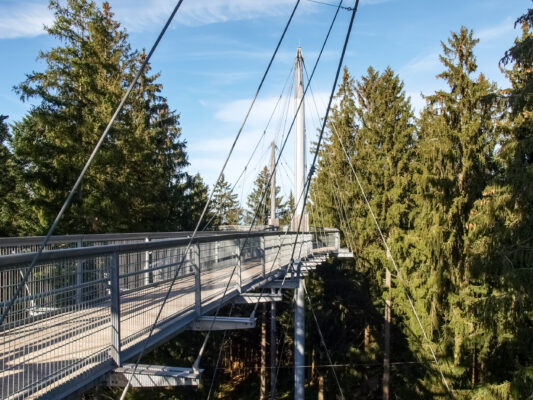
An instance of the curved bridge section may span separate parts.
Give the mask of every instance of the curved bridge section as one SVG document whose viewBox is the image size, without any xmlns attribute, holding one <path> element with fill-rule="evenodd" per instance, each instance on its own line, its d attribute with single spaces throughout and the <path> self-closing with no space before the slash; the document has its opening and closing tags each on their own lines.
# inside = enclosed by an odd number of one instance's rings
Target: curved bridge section
<svg viewBox="0 0 533 400">
<path fill-rule="evenodd" d="M 190 240 L 186 233 L 164 234 L 89 235 L 78 237 L 57 237 L 42 255 L 24 289 L 0 329 L 0 394 L 2 399 L 45 398 L 62 397 L 99 379 L 139 353 L 144 345 L 165 296 L 170 289 L 170 294 L 147 348 L 153 347 L 184 329 L 194 321 L 244 292 L 264 285 L 285 273 L 290 263 L 292 248 L 296 245 L 295 258 L 304 258 L 315 252 L 339 251 L 339 233 L 335 229 L 318 234 L 308 233 L 302 234 L 266 231 L 247 233 L 205 233 L 194 239 L 190 248 L 186 251 Z M 34 255 L 36 240 L 19 238 L 0 242 L 0 284 L 0 307 L 4 307 L 12 297 Z M 175 273 L 179 277 L 171 287 Z"/>
</svg>

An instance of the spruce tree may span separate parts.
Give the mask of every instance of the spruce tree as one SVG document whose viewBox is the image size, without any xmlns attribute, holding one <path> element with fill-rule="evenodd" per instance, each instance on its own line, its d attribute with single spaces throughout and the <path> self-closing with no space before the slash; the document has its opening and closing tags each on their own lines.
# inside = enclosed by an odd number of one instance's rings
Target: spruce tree
<svg viewBox="0 0 533 400">
<path fill-rule="evenodd" d="M 259 173 L 254 183 L 254 187 L 248 196 L 247 203 L 247 208 L 244 220 L 245 224 L 251 224 L 254 220 L 255 215 L 255 225 L 267 225 L 270 215 L 270 207 L 268 202 L 270 191 L 270 186 L 269 182 L 270 178 L 270 173 L 268 168 L 265 166 Z M 282 195 L 278 196 L 277 195 L 280 191 L 279 186 L 276 186 L 276 207 L 277 213 L 285 208 Z M 261 204 L 259 203 L 263 200 Z"/>
<path fill-rule="evenodd" d="M 515 398 L 528 398 L 533 386 L 533 319 L 531 315 L 533 308 L 533 276 L 531 272 L 533 267 L 533 207 L 530 202 L 533 195 L 533 125 L 532 121 L 533 103 L 531 92 L 533 85 L 533 10 L 530 10 L 515 23 L 522 26 L 522 34 L 502 60 L 503 65 L 512 64 L 512 68 L 505 71 L 512 88 L 502 91 L 505 96 L 507 111 L 500 125 L 500 132 L 503 138 L 498 156 L 500 167 L 473 207 L 466 225 L 465 260 L 469 285 L 465 293 L 470 299 L 469 306 L 464 312 L 465 317 L 475 321 L 479 350 L 477 380 L 479 397 L 492 392 L 502 393 L 502 397 L 511 395 Z"/>
<path fill-rule="evenodd" d="M 143 59 L 144 55 L 132 51 L 127 40 L 127 34 L 114 19 L 108 3 L 104 3 L 101 10 L 90 0 L 69 0 L 64 4 L 54 0 L 49 3 L 56 20 L 46 31 L 59 41 L 61 45 L 38 55 L 47 64 L 44 72 L 32 72 L 16 89 L 23 100 L 39 101 L 22 120 L 14 125 L 13 147 L 16 158 L 24 166 L 24 179 L 31 194 L 29 201 L 31 211 L 22 219 L 38 219 L 24 234 L 43 234 L 55 216 L 100 136 Z M 177 230 L 174 204 L 182 199 L 185 178 L 182 168 L 187 165 L 184 142 L 179 140 L 180 130 L 177 114 L 169 110 L 166 100 L 160 96 L 161 85 L 156 82 L 158 75 L 150 76 L 145 70 L 88 171 L 68 211 L 58 226 L 57 233 L 168 230 Z"/>
<path fill-rule="evenodd" d="M 237 193 L 232 193 L 232 189 L 230 183 L 226 181 L 223 174 L 217 185 L 213 194 L 212 209 L 214 216 L 211 225 L 215 228 L 221 225 L 236 225 L 239 223 L 242 216 L 242 210 L 239 204 Z"/>
<path fill-rule="evenodd" d="M 0 114 L 0 169 L 1 173 L 0 186 L 0 236 L 15 236 L 19 228 L 17 215 L 20 210 L 22 197 L 21 192 L 23 188 L 20 181 L 20 169 L 18 168 L 10 149 L 11 137 L 7 123 L 3 122 L 9 117 Z"/>
<path fill-rule="evenodd" d="M 465 227 L 475 201 L 482 197 L 482 192 L 494 171 L 494 151 L 496 135 L 493 117 L 499 113 L 495 96 L 496 87 L 481 74 L 477 75 L 477 65 L 473 50 L 479 39 L 474 39 L 472 31 L 462 27 L 459 33 L 452 33 L 447 45 L 442 42 L 443 54 L 439 57 L 445 68 L 437 77 L 447 82 L 448 90 L 440 90 L 426 97 L 427 105 L 421 114 L 415 180 L 418 189 L 414 197 L 416 205 L 411 217 L 415 222 L 412 244 L 405 256 L 412 286 L 411 292 L 418 306 L 422 320 L 430 339 L 439 342 L 441 366 L 457 388 L 477 383 L 479 356 L 483 341 L 482 332 L 476 332 L 476 322 L 463 313 L 471 304 L 472 299 L 465 295 L 469 282 L 465 269 Z M 436 390 L 439 382 L 428 376 L 428 385 Z M 409 317 L 412 331 L 420 331 L 413 317 Z M 450 356 L 450 360 L 442 361 L 442 357 Z"/>
</svg>

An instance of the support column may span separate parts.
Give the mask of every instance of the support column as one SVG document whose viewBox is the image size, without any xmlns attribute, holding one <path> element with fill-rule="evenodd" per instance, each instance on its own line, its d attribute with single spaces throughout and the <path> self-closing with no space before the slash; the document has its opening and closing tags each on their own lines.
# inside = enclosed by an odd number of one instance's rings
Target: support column
<svg viewBox="0 0 533 400">
<path fill-rule="evenodd" d="M 264 280 L 266 277 L 266 255 L 265 236 L 261 236 L 260 239 L 260 249 L 261 257 L 262 269 L 262 273 Z"/>
<path fill-rule="evenodd" d="M 151 270 L 151 264 L 152 252 L 150 251 L 145 251 L 145 256 L 144 265 L 143 269 L 147 272 L 144 273 L 144 281 L 143 283 L 145 286 L 150 284 L 152 280 L 151 277 L 152 274 L 150 270 Z M 144 242 L 150 242 L 150 238 L 146 237 Z"/>
<path fill-rule="evenodd" d="M 384 319 L 384 348 L 383 371 L 383 376 L 382 385 L 383 389 L 382 400 L 389 400 L 390 369 L 390 336 L 391 314 L 391 274 L 389 269 L 386 269 L 386 274 L 385 285 L 387 292 L 387 296 L 385 304 Z"/>
<path fill-rule="evenodd" d="M 276 308 L 276 304 L 275 300 L 270 302 L 271 307 L 270 314 L 271 319 L 270 324 L 270 370 L 271 382 L 270 399 L 275 400 L 276 396 L 276 379 L 277 357 L 277 333 Z M 271 293 L 275 294 L 275 289 L 271 289 Z"/>
<path fill-rule="evenodd" d="M 294 400 L 304 400 L 305 364 L 305 354 L 304 350 L 305 344 L 305 320 L 304 301 L 305 281 L 304 277 L 300 275 L 299 286 L 295 294 L 296 300 L 295 298 L 294 335 L 294 366 L 295 370 L 294 389 Z"/>
<path fill-rule="evenodd" d="M 276 185 L 275 162 L 275 150 L 276 146 L 274 140 L 271 144 L 272 149 L 271 154 L 271 160 L 270 173 L 272 174 L 271 183 L 271 192 L 270 197 L 271 195 L 270 214 L 269 225 L 273 227 L 279 226 L 279 221 L 276 217 Z"/>
<path fill-rule="evenodd" d="M 292 230 L 296 231 L 300 225 L 300 231 L 305 232 L 309 230 L 307 217 L 304 213 L 304 200 L 302 196 L 306 177 L 305 120 L 304 94 L 303 75 L 303 55 L 300 47 L 298 47 L 297 52 L 295 66 L 296 79 L 295 82 L 295 110 L 296 114 L 295 127 L 295 198 L 297 205 L 293 222 Z"/>
</svg>

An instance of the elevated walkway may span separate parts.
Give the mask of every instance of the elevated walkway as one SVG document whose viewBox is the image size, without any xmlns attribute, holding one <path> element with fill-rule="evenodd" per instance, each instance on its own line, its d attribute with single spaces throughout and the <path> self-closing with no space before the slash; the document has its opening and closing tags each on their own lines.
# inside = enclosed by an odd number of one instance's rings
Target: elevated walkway
<svg viewBox="0 0 533 400">
<path fill-rule="evenodd" d="M 134 241 L 129 234 L 122 238 L 113 234 L 113 244 L 93 243 L 87 247 L 68 248 L 70 242 L 54 241 L 57 249 L 45 251 L 36 266 L 24 290 L 0 328 L 0 398 L 5 399 L 44 398 L 56 399 L 67 396 L 115 371 L 127 376 L 127 362 L 137 356 L 146 343 L 147 349 L 153 348 L 194 324 L 198 324 L 219 306 L 238 299 L 254 299 L 245 293 L 278 282 L 287 272 L 293 245 L 297 245 L 297 253 L 306 257 L 338 250 L 338 232 L 332 231 L 318 243 L 310 233 L 298 235 L 288 232 L 254 232 L 247 238 L 247 233 L 228 233 L 204 234 L 194 240 L 191 247 L 186 251 L 190 239 L 183 236 Z M 0 256 L 0 307 L 4 307 L 12 296 L 34 254 L 30 252 Z M 164 378 L 158 373 L 147 380 L 196 383 L 194 375 L 184 377 L 188 369 L 170 371 Z M 148 333 L 170 287 L 170 294 L 151 338 Z M 147 375 L 156 371 L 148 365 Z M 177 273 L 176 283 L 171 287 L 172 279 Z M 102 235 L 97 240 L 111 239 Z M 222 296 L 227 285 L 229 290 Z"/>
</svg>

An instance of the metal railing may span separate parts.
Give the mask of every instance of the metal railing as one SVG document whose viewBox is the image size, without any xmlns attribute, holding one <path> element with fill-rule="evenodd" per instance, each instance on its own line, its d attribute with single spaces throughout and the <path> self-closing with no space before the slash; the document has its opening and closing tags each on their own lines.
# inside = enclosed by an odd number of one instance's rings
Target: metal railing
<svg viewBox="0 0 533 400">
<path fill-rule="evenodd" d="M 102 235 L 91 242 L 123 241 L 119 244 L 93 245 L 89 247 L 66 248 L 69 242 L 79 244 L 81 238 L 58 239 L 52 242 L 64 247 L 59 250 L 48 250 L 43 252 L 23 290 L 1 327 L 0 398 L 36 398 L 44 395 L 53 397 L 87 384 L 140 352 L 175 274 L 179 276 L 172 288 L 148 347 L 178 332 L 199 316 L 212 310 L 220 304 L 225 288 L 229 286 L 224 302 L 243 292 L 264 282 L 286 269 L 296 240 L 296 233 L 268 232 L 254 232 L 249 235 L 242 233 L 221 233 L 196 237 L 186 255 L 189 237 L 163 239 L 152 233 L 152 241 L 145 241 L 146 234 L 117 237 Z M 31 262 L 34 252 L 0 256 L 0 310 L 12 298 L 25 270 Z M 338 240 L 338 231 L 322 233 L 320 243 L 316 242 L 317 234 L 299 234 L 295 257 L 306 257 L 317 247 L 328 247 L 333 251 Z M 236 272 L 228 283 L 234 267 Z"/>
</svg>

